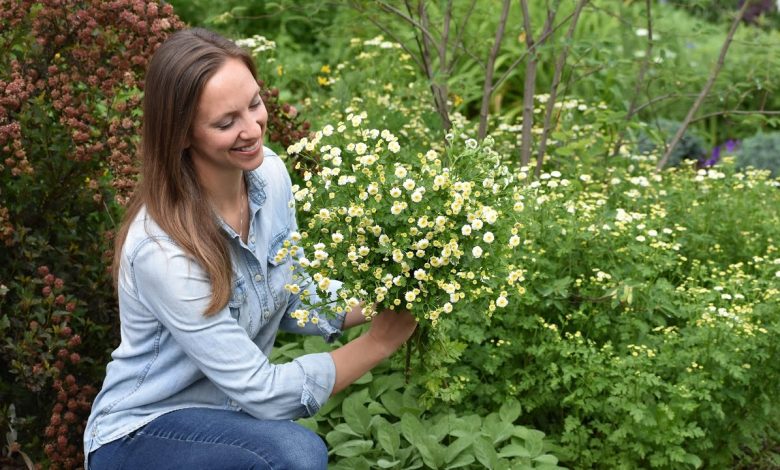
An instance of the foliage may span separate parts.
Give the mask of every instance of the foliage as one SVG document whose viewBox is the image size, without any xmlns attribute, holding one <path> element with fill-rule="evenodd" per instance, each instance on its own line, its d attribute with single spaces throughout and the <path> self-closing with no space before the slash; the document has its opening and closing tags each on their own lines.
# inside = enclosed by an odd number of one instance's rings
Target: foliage
<svg viewBox="0 0 780 470">
<path fill-rule="evenodd" d="M 740 149 L 737 155 L 737 166 L 741 168 L 753 167 L 752 168 L 769 170 L 772 175 L 780 175 L 780 132 L 773 132 L 769 133 L 759 133 L 744 140 Z"/>
<path fill-rule="evenodd" d="M 720 22 L 729 21 L 730 17 L 736 14 L 739 7 L 743 2 L 742 0 L 738 3 L 734 2 L 724 2 L 713 0 L 671 0 L 668 2 L 678 8 L 681 8 L 693 15 L 708 20 L 706 21 Z M 778 27 L 780 18 L 777 14 L 777 8 L 775 0 L 752 0 L 752 5 L 747 8 L 744 18 L 745 23 L 768 27 Z"/>
<path fill-rule="evenodd" d="M 779 259 L 774 231 L 779 221 L 777 184 L 764 173 L 738 173 L 728 157 L 716 167 L 696 171 L 690 163 L 658 175 L 651 169 L 657 154 L 644 155 L 625 145 L 612 159 L 603 157 L 621 119 L 605 104 L 570 99 L 555 104 L 559 117 L 544 174 L 532 182 L 527 168 L 514 168 L 515 179 L 493 202 L 501 215 L 495 225 L 516 228 L 521 243 L 508 261 L 524 271 L 523 291 L 507 291 L 508 307 L 486 318 L 482 311 L 464 303 L 438 319 L 436 339 L 423 348 L 410 376 L 421 392 L 421 403 L 434 415 L 465 404 L 484 417 L 512 398 L 522 403 L 524 421 L 545 432 L 556 444 L 556 456 L 576 467 L 667 468 L 732 465 L 732 459 L 760 453 L 780 411 L 772 404 L 778 388 L 754 386 L 780 373 L 772 360 L 779 352 L 772 339 L 780 327 L 776 283 Z M 385 81 L 376 80 L 346 109 L 355 116 L 365 111 L 383 109 L 391 122 L 417 123 L 389 133 L 424 156 L 420 143 L 431 133 L 414 102 L 385 96 Z M 521 122 L 501 119 L 491 137 L 502 162 L 512 161 Z M 475 135 L 475 123 L 455 115 L 452 146 L 465 152 L 467 140 Z M 315 103 L 315 112 L 337 124 L 342 102 L 335 95 Z M 393 60 L 385 56 L 357 58 L 356 70 L 371 68 L 375 61 Z M 351 68 L 347 64 L 333 77 L 336 85 L 350 82 Z M 523 203 L 521 213 L 501 204 L 519 199 Z M 364 154 L 384 155 L 386 144 L 376 153 L 371 140 Z M 415 158 L 399 152 L 392 160 L 401 164 Z M 361 178 L 359 160 L 354 161 L 356 171 L 342 176 Z M 373 128 L 372 113 L 359 122 Z M 313 203 L 306 213 L 317 214 L 320 207 Z M 491 272 L 501 272 L 500 263 L 489 265 Z M 329 208 L 332 200 L 325 197 L 318 202 Z M 476 152 L 470 161 L 478 167 L 481 163 Z M 344 133 L 355 133 L 346 120 Z M 537 96 L 540 110 L 546 97 Z M 349 268 L 343 276 L 349 285 Z"/>
<path fill-rule="evenodd" d="M 522 416 L 520 404 L 516 401 L 510 401 L 486 416 L 447 412 L 428 414 L 418 399 L 419 391 L 405 384 L 403 375 L 386 364 L 361 377 L 347 394 L 343 393 L 331 398 L 316 416 L 298 421 L 323 436 L 330 449 L 330 468 L 350 470 L 356 469 L 393 468 L 402 469 L 425 468 L 439 469 L 464 468 L 512 469 L 560 469 L 557 458 L 549 452 L 550 446 L 543 433 L 515 423 Z M 276 349 L 272 358 L 274 362 L 292 359 L 304 353 L 321 352 L 324 346 L 318 339 L 309 338 L 299 343 L 291 342 Z"/>
<path fill-rule="evenodd" d="M 315 159 L 290 159 L 299 187 L 325 178 L 314 170 L 334 165 L 321 156 L 323 144 L 341 148 L 341 177 L 366 178 L 359 159 L 371 153 L 404 167 L 417 188 L 431 174 L 419 173 L 425 166 L 458 170 L 482 203 L 499 213 L 492 227 L 495 252 L 515 254 L 480 258 L 496 286 L 473 283 L 469 289 L 496 297 L 500 277 L 522 270 L 515 289 L 506 289 L 506 307 L 489 314 L 465 300 L 444 313 L 405 377 L 396 371 L 406 368 L 401 354 L 328 403 L 322 413 L 304 422 L 327 439 L 333 465 L 343 468 L 553 467 L 559 464 L 580 468 L 770 468 L 777 464 L 780 381 L 778 358 L 780 249 L 775 231 L 780 223 L 778 181 L 743 164 L 756 166 L 770 132 L 743 143 L 739 155 L 699 170 L 686 162 L 662 174 L 651 171 L 663 137 L 656 116 L 681 119 L 691 94 L 698 92 L 723 40 L 723 28 L 653 2 L 653 46 L 648 59 L 645 2 L 592 1 L 579 23 L 541 176 L 534 181 L 531 169 L 512 167 L 518 147 L 521 72 L 508 66 L 525 52 L 515 9 L 498 62 L 498 72 L 510 74 L 494 95 L 491 139 L 476 147 L 475 111 L 485 70 L 466 53 L 448 78 L 454 128 L 446 140 L 427 97 L 430 89 L 414 62 L 414 49 L 404 50 L 388 35 L 379 38 L 365 15 L 310 2 L 246 5 L 193 2 L 194 10 L 212 8 L 210 25 L 249 39 L 260 33 L 275 40 L 278 48 L 256 51 L 270 114 L 269 137 L 285 148 L 304 137 Z M 104 263 L 112 228 L 135 180 L 133 152 L 140 120 L 141 72 L 150 52 L 167 33 L 182 25 L 168 8 L 143 0 L 89 1 L 45 2 L 22 1 L 0 10 L 0 43 L 8 53 L 0 58 L 0 239 L 7 248 L 0 253 L 0 426 L 6 437 L 0 455 L 0 465 L 21 466 L 28 459 L 57 469 L 80 466 L 79 431 L 107 359 L 107 348 L 116 343 L 115 306 Z M 778 108 L 777 31 L 742 28 L 696 129 L 703 147 L 778 126 L 778 118 L 725 112 Z M 463 30 L 464 47 L 482 51 L 489 43 L 495 2 L 477 2 L 477 13 Z M 563 27 L 540 53 L 539 91 L 548 88 Z M 293 341 L 287 338 L 274 357 L 281 360 L 327 347 L 312 339 Z M 636 102 L 646 123 L 625 120 L 639 69 L 647 63 L 647 81 Z M 511 170 L 488 203 L 483 199 L 494 188 L 481 186 L 491 170 L 486 158 Z M 643 155 L 630 138 L 617 150 L 614 143 L 624 134 L 653 136 L 657 149 Z M 348 286 L 376 264 L 404 271 L 378 257 L 365 272 L 343 269 Z M 308 134 L 303 114 L 320 130 L 333 125 L 333 135 Z M 386 218 L 384 227 L 404 233 L 410 222 Z M 318 13 L 275 16 L 286 8 Z M 516 248 L 506 245 L 514 229 L 521 242 Z M 549 97 L 541 93 L 533 104 L 540 111 Z M 442 200 L 435 200 L 428 219 L 437 217 Z M 357 193 L 354 204 L 374 204 Z M 562 18 L 572 3 L 560 1 Z M 424 198 L 435 193 L 428 181 Z M 335 131 L 342 120 L 347 135 Z M 295 96 L 295 107 L 281 102 Z M 539 2 L 532 14 L 545 13 Z"/>
<path fill-rule="evenodd" d="M 139 123 L 140 77 L 149 55 L 164 37 L 179 25 L 170 8 L 143 1 L 86 2 L 21 1 L 6 5 L 0 14 L 0 45 L 7 52 L 0 61 L 0 178 L 2 241 L 7 248 L 0 253 L 0 326 L 4 340 L 0 354 L 0 402 L 14 405 L 16 442 L 34 460 L 46 459 L 50 468 L 76 468 L 83 460 L 81 436 L 95 388 L 101 378 L 111 331 L 104 325 L 115 311 L 113 293 L 103 262 L 111 239 L 103 234 L 112 228 L 117 211 L 112 195 L 125 199 L 133 183 L 135 137 Z"/>
<path fill-rule="evenodd" d="M 663 154 L 667 146 L 679 129 L 682 123 L 661 119 L 647 127 L 648 132 L 640 134 L 637 143 L 637 151 L 641 153 L 652 153 Z M 685 160 L 699 161 L 704 159 L 706 152 L 703 139 L 693 131 L 687 131 L 679 142 L 670 156 L 667 166 L 678 166 Z M 655 143 L 650 135 L 656 134 L 656 139 L 660 144 Z"/>
</svg>

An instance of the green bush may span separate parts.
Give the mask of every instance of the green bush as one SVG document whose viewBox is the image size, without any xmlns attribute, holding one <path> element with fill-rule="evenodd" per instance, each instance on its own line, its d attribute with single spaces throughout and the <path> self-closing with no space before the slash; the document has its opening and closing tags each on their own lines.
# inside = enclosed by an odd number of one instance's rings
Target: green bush
<svg viewBox="0 0 780 470">
<path fill-rule="evenodd" d="M 739 168 L 751 168 L 769 170 L 772 175 L 776 176 L 780 175 L 780 132 L 773 132 L 769 133 L 759 133 L 744 140 L 737 154 L 736 163 Z"/>
<path fill-rule="evenodd" d="M 386 363 L 362 377 L 345 393 L 332 397 L 315 417 L 298 421 L 321 435 L 326 441 L 330 450 L 329 468 L 349 470 L 384 468 L 409 469 L 420 468 L 443 469 L 447 468 L 538 469 L 551 470 L 564 468 L 557 465 L 558 459 L 550 453 L 550 444 L 542 432 L 515 423 L 521 416 L 521 405 L 515 400 L 508 401 L 485 417 L 469 412 L 456 414 L 451 411 L 427 413 L 418 398 L 420 392 L 415 387 L 406 385 L 404 375 Z M 331 348 L 316 338 L 308 338 L 299 342 L 291 341 L 276 349 L 271 359 L 275 362 L 290 360 L 302 354 L 325 351 Z M 349 337 L 355 337 L 358 332 L 350 332 Z"/>
<path fill-rule="evenodd" d="M 513 262 L 518 286 L 505 310 L 496 312 L 486 321 L 484 312 L 459 303 L 452 315 L 440 317 L 437 340 L 412 356 L 411 382 L 421 392 L 419 403 L 434 417 L 464 406 L 485 417 L 513 398 L 521 404 L 523 423 L 543 431 L 554 444 L 554 454 L 571 467 L 662 468 L 728 467 L 760 460 L 775 438 L 772 433 L 780 410 L 774 403 L 780 371 L 773 359 L 780 352 L 772 338 L 780 328 L 777 281 L 780 258 L 775 232 L 780 219 L 776 182 L 759 172 L 740 173 L 728 159 L 721 167 L 698 170 L 689 162 L 657 175 L 652 167 L 662 149 L 643 155 L 625 145 L 614 158 L 604 158 L 619 116 L 604 103 L 592 104 L 574 99 L 561 102 L 559 122 L 551 135 L 550 156 L 538 181 L 528 169 L 516 168 L 516 178 L 529 183 L 507 187 L 517 207 L 500 207 L 499 224 L 514 226 L 523 241 Z M 336 127 L 343 109 L 358 114 L 365 110 L 372 125 L 389 129 L 419 153 L 435 145 L 436 127 L 423 117 L 431 109 L 419 106 L 419 101 L 389 94 L 384 77 L 379 77 L 346 103 L 335 92 L 312 102 L 313 114 Z M 500 152 L 504 161 L 517 160 L 518 121 L 501 118 L 487 143 Z M 361 72 L 394 57 L 389 51 L 380 56 L 360 55 L 355 63 L 337 67 L 334 88 L 360 81 Z M 457 154 L 475 134 L 476 124 L 456 114 L 447 154 Z M 416 82 L 398 89 L 422 90 L 426 84 Z"/>
<path fill-rule="evenodd" d="M 672 139 L 679 130 L 681 123 L 664 119 L 660 119 L 656 122 L 650 123 L 645 127 L 646 131 L 641 133 L 637 140 L 637 151 L 644 154 L 654 153 L 663 155 Z M 704 140 L 695 131 L 688 129 L 680 140 L 672 152 L 666 166 L 678 166 L 685 160 L 701 161 L 707 154 L 704 145 Z"/>
<path fill-rule="evenodd" d="M 6 5 L 0 15 L 0 46 L 5 52 L 0 60 L 0 239 L 5 247 L 0 253 L 0 327 L 4 339 L 0 351 L 0 400 L 4 405 L 0 422 L 13 430 L 14 441 L 1 454 L 7 464 L 19 463 L 20 451 L 51 468 L 76 468 L 83 461 L 81 437 L 91 401 L 103 375 L 107 352 L 116 337 L 109 326 L 116 313 L 113 291 L 106 269 L 111 233 L 119 212 L 113 196 L 124 201 L 133 185 L 135 136 L 140 122 L 141 77 L 149 55 L 171 30 L 181 26 L 169 7 L 146 1 L 95 2 L 72 0 L 64 2 L 19 1 Z"/>
</svg>

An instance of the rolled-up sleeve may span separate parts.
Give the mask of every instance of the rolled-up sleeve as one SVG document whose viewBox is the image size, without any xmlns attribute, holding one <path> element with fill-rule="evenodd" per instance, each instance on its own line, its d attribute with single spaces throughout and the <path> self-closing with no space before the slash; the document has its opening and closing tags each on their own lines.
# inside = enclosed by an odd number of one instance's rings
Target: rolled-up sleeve
<svg viewBox="0 0 780 470">
<path fill-rule="evenodd" d="M 310 281 L 307 274 L 301 273 L 300 276 L 305 276 L 306 282 L 301 283 L 301 290 L 308 289 L 311 293 L 307 302 L 309 305 L 304 305 L 299 295 L 291 295 L 287 310 L 284 315 L 280 324 L 280 329 L 297 334 L 312 335 L 320 335 L 324 338 L 326 342 L 331 343 L 341 336 L 345 317 L 345 313 L 334 314 L 325 318 L 320 315 L 317 309 L 312 309 L 310 313 L 310 321 L 302 326 L 299 326 L 296 319 L 291 316 L 291 313 L 300 308 L 304 308 L 311 309 L 310 305 L 315 305 L 321 303 L 321 299 L 317 294 L 312 283 Z M 328 292 L 331 301 L 337 297 L 337 292 L 341 285 L 340 281 L 331 281 Z M 295 269 L 302 271 L 299 266 Z M 317 320 L 311 321 L 314 317 Z"/>
<path fill-rule="evenodd" d="M 231 316 L 227 306 L 214 315 L 206 316 L 204 312 L 211 299 L 211 284 L 204 270 L 192 260 L 171 240 L 163 238 L 142 243 L 131 256 L 131 269 L 137 297 L 143 306 L 151 312 L 169 333 L 172 340 L 166 347 L 179 347 L 203 374 L 246 412 L 260 419 L 294 419 L 315 414 L 331 394 L 335 381 L 335 366 L 329 353 L 304 355 L 287 364 L 272 364 L 241 326 Z"/>
</svg>

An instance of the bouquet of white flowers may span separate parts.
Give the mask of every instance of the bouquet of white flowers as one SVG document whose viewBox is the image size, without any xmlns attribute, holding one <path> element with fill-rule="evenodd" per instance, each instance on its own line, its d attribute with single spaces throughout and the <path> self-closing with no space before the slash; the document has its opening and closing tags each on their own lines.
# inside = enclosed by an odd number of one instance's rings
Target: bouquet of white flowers
<svg viewBox="0 0 780 470">
<path fill-rule="evenodd" d="M 364 314 L 371 317 L 376 306 L 408 309 L 422 322 L 435 326 L 461 305 L 469 304 L 472 312 L 489 315 L 509 304 L 510 293 L 522 293 L 523 271 L 513 263 L 520 239 L 523 192 L 514 175 L 491 147 L 489 138 L 480 145 L 472 138 L 456 145 L 452 135 L 448 135 L 448 145 L 424 153 L 406 150 L 398 138 L 389 131 L 370 128 L 366 115 L 347 111 L 345 119 L 334 126 L 330 125 L 289 147 L 288 154 L 299 160 L 312 157 L 319 167 L 303 174 L 304 185 L 294 185 L 293 191 L 300 221 L 300 233 L 293 234 L 293 245 L 282 250 L 303 248 L 305 254 L 300 263 L 313 281 L 319 298 L 327 299 L 332 280 L 342 281 L 337 298 L 317 307 L 321 313 L 342 313 L 364 301 Z M 309 320 L 309 310 L 302 309 L 293 313 L 301 325 Z M 297 278 L 287 288 L 293 292 L 301 292 L 304 280 Z M 303 290 L 304 298 L 313 293 Z"/>
</svg>

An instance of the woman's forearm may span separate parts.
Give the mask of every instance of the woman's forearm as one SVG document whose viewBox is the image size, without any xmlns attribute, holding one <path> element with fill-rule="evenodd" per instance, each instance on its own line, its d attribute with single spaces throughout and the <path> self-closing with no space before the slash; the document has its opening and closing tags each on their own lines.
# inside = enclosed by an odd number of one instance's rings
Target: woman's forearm
<svg viewBox="0 0 780 470">
<path fill-rule="evenodd" d="M 370 328 L 362 335 L 330 353 L 333 359 L 336 370 L 336 376 L 334 388 L 332 394 L 338 393 L 393 353 L 410 337 L 417 325 L 415 318 L 407 311 L 400 311 L 384 310 L 372 317 Z M 365 321 L 354 316 L 362 317 L 362 313 L 359 307 L 349 312 L 345 321 L 345 329 L 352 313 L 352 321 Z"/>
<path fill-rule="evenodd" d="M 336 381 L 331 395 L 335 395 L 344 389 L 378 364 L 392 353 L 383 348 L 368 335 L 364 334 L 330 353 L 333 359 L 336 370 Z"/>
</svg>

